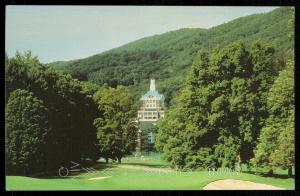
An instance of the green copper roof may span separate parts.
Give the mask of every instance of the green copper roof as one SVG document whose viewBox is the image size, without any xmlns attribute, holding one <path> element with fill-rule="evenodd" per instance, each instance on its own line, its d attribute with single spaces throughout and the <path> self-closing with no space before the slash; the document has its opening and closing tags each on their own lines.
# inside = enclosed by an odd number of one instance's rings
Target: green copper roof
<svg viewBox="0 0 300 196">
<path fill-rule="evenodd" d="M 152 96 L 160 100 L 163 100 L 164 98 L 165 97 L 161 94 L 159 94 L 159 92 L 155 90 L 156 91 L 149 91 L 141 97 L 141 100 L 145 100 L 146 99 L 150 96 Z"/>
</svg>

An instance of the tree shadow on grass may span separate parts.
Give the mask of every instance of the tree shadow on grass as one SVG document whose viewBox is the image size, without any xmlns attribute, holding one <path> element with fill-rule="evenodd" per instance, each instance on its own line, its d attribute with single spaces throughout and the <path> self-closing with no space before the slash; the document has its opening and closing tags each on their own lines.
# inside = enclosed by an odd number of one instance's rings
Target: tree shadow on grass
<svg viewBox="0 0 300 196">
<path fill-rule="evenodd" d="M 170 166 L 163 164 L 159 164 L 145 163 L 123 163 L 120 165 L 129 165 L 138 166 L 142 166 L 154 168 L 170 168 Z"/>
<path fill-rule="evenodd" d="M 95 169 L 100 169 L 98 170 L 102 169 L 115 168 L 117 165 L 109 163 L 108 164 L 104 163 L 96 163 L 96 164 L 89 166 Z"/>
<path fill-rule="evenodd" d="M 66 176 L 62 175 L 60 176 L 59 172 L 59 168 L 55 171 L 42 172 L 33 174 L 29 176 L 25 176 L 28 177 L 40 179 L 83 179 L 87 177 L 83 174 L 88 174 L 87 167 L 92 172 L 91 168 L 96 172 L 100 172 L 106 170 L 112 169 L 118 167 L 118 165 L 124 165 L 141 166 L 155 168 L 171 168 L 167 165 L 162 164 L 144 163 L 128 163 L 114 164 L 110 163 L 106 164 L 107 163 L 97 162 L 99 163 L 90 164 L 78 167 L 78 171 L 71 171 L 69 170 L 73 170 L 71 168 L 67 168 L 69 172 Z"/>
<path fill-rule="evenodd" d="M 243 171 L 243 173 L 246 173 L 260 176 L 265 177 L 270 177 L 284 179 L 295 178 L 295 177 L 294 173 L 292 176 L 288 176 L 287 174 L 278 174 L 274 173 L 272 174 L 263 172 L 247 171 Z"/>
<path fill-rule="evenodd" d="M 105 169 L 114 168 L 116 167 L 116 165 L 100 163 L 93 163 L 95 164 L 90 164 L 82 166 L 81 164 L 78 168 L 73 168 L 76 170 L 72 170 L 72 168 L 67 168 L 68 170 L 68 174 L 64 173 L 64 174 L 61 173 L 60 175 L 58 167 L 57 171 L 52 171 L 36 173 L 25 177 L 28 177 L 42 179 L 60 179 L 77 178 L 78 175 L 78 179 L 81 179 L 80 175 L 86 174 L 89 172 L 99 172 L 105 170 Z"/>
</svg>

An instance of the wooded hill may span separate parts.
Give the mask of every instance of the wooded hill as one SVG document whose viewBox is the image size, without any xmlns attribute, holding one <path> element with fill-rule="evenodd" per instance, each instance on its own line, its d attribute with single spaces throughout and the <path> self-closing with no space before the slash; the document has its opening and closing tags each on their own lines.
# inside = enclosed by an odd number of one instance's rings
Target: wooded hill
<svg viewBox="0 0 300 196">
<path fill-rule="evenodd" d="M 276 49 L 275 53 L 279 61 L 283 61 L 283 57 L 286 50 L 291 47 L 293 40 L 289 40 L 287 35 L 289 31 L 287 27 L 288 21 L 292 16 L 292 10 L 288 7 L 283 8 L 279 8 L 267 13 L 257 14 L 239 18 L 227 23 L 207 29 L 201 29 L 197 28 L 191 29 L 182 29 L 148 37 L 138 40 L 114 49 L 82 59 L 69 61 L 62 61 L 50 63 L 51 66 L 64 71 L 81 80 L 87 80 L 101 85 L 106 84 L 113 87 L 120 85 L 129 86 L 136 99 L 148 90 L 149 78 L 155 78 L 157 81 L 157 89 L 165 95 L 167 104 L 177 91 L 182 85 L 186 74 L 195 58 L 198 50 L 205 49 L 211 52 L 216 48 L 225 46 L 233 41 L 242 40 L 247 48 L 255 41 L 260 40 L 261 43 L 268 43 Z"/>
</svg>

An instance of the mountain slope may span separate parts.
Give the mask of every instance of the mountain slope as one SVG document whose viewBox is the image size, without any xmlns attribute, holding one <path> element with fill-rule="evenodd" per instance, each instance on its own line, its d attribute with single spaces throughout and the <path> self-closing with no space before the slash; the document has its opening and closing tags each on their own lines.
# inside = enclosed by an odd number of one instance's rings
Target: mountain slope
<svg viewBox="0 0 300 196">
<path fill-rule="evenodd" d="M 82 80 L 88 80 L 101 85 L 106 83 L 111 86 L 115 86 L 119 84 L 130 86 L 136 98 L 148 90 L 149 77 L 157 79 L 158 90 L 165 94 L 167 104 L 180 87 L 184 81 L 185 75 L 199 50 L 204 49 L 210 51 L 216 47 L 221 47 L 233 41 L 239 40 L 243 40 L 247 46 L 258 40 L 270 44 L 274 46 L 279 56 L 292 45 L 288 38 L 288 21 L 292 16 L 291 8 L 286 7 L 276 9 L 268 13 L 256 14 L 236 19 L 230 22 L 208 29 L 182 29 L 148 37 L 138 40 L 122 46 L 87 58 L 71 61 L 50 63 L 50 65 L 63 70 Z"/>
</svg>

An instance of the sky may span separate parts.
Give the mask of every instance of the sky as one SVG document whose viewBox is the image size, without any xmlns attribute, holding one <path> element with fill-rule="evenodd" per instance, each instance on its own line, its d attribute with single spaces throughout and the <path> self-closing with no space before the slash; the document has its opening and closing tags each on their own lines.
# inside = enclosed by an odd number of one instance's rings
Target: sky
<svg viewBox="0 0 300 196">
<path fill-rule="evenodd" d="M 47 63 L 55 61 L 72 60 L 87 57 L 125 44 L 138 39 L 149 36 L 183 28 L 209 28 L 224 23 L 228 22 L 239 17 L 260 13 L 269 12 L 277 7 L 254 7 L 228 6 L 224 7 L 220 6 L 20 6 L 22 5 L 14 6 L 6 6 L 5 43 L 5 49 L 9 57 L 14 56 L 16 51 L 23 52 L 29 49 L 43 63 Z"/>
</svg>

